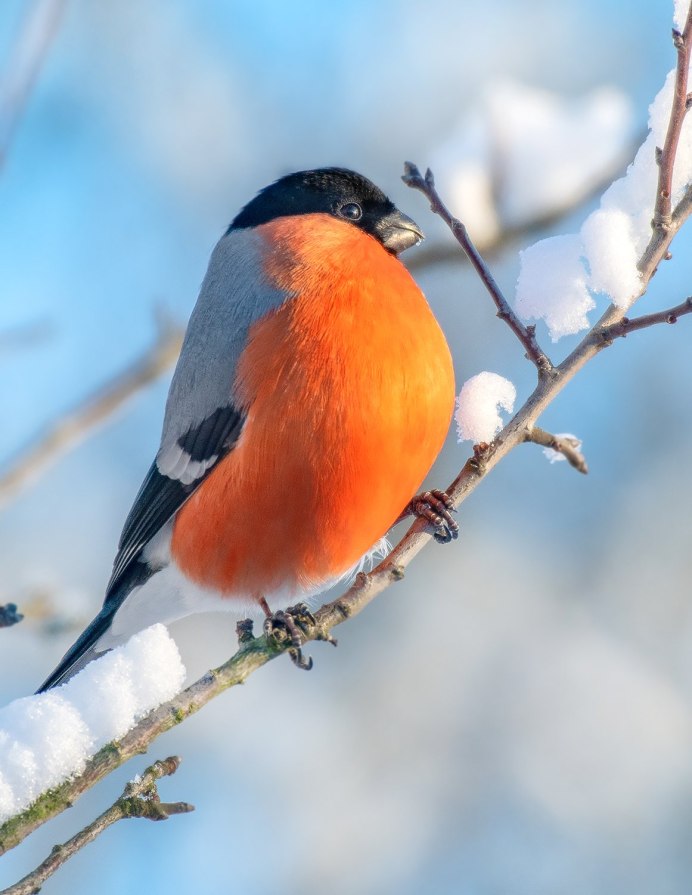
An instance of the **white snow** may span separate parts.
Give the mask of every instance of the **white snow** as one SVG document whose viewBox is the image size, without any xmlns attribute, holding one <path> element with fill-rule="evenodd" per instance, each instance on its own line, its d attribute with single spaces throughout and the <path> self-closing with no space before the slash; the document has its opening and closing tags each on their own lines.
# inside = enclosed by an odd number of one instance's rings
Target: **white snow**
<svg viewBox="0 0 692 895">
<path fill-rule="evenodd" d="M 589 328 L 588 312 L 595 306 L 588 294 L 601 294 L 617 306 L 626 309 L 640 296 L 642 284 L 637 265 L 651 237 L 659 168 L 656 159 L 656 148 L 664 145 L 674 93 L 675 72 L 671 71 L 649 110 L 649 134 L 623 178 L 614 182 L 604 194 L 599 207 L 584 222 L 579 235 L 559 237 L 537 243 L 522 253 L 522 264 L 517 284 L 516 310 L 525 319 L 543 319 L 547 323 L 552 340 Z M 692 116 L 688 115 L 684 121 L 676 154 L 671 194 L 674 209 L 692 180 Z M 682 28 L 689 3 L 678 0 L 675 5 L 676 27 Z M 595 134 L 584 135 L 595 140 Z"/>
<path fill-rule="evenodd" d="M 545 456 L 551 464 L 556 462 L 565 461 L 566 459 L 565 455 L 548 446 L 542 449 Z M 576 450 L 580 450 L 582 446 L 582 441 L 574 435 L 570 433 L 556 433 L 556 438 L 569 442 Z"/>
<path fill-rule="evenodd" d="M 524 319 L 545 319 L 552 340 L 556 341 L 562 336 L 576 333 L 589 326 L 587 313 L 596 306 L 587 286 L 587 276 L 581 257 L 581 239 L 575 235 L 562 235 L 541 240 L 520 253 L 521 266 L 517 284 L 515 307 L 518 314 Z"/>
<path fill-rule="evenodd" d="M 512 413 L 516 396 L 515 386 L 507 379 L 495 373 L 482 371 L 465 382 L 457 399 L 455 417 L 459 441 L 470 440 L 475 444 L 483 442 L 490 442 L 503 426 L 503 421 L 497 408 Z"/>
<path fill-rule="evenodd" d="M 588 260 L 590 271 L 588 286 L 592 292 L 606 294 L 615 305 L 627 308 L 641 291 L 642 283 L 637 268 L 638 254 L 634 244 L 632 218 L 620 209 L 598 209 L 588 217 L 581 230 L 581 236 L 584 255 Z"/>
<path fill-rule="evenodd" d="M 463 220 L 475 241 L 481 246 L 491 242 L 502 226 L 515 225 L 572 204 L 585 195 L 622 156 L 633 132 L 634 118 L 631 101 L 620 91 L 611 87 L 602 87 L 582 97 L 569 99 L 554 93 L 504 79 L 487 88 L 479 105 L 468 114 L 432 156 L 431 166 L 452 210 Z"/>
<path fill-rule="evenodd" d="M 684 28 L 688 11 L 690 0 L 674 0 L 674 24 L 677 30 L 682 32 Z"/>
<path fill-rule="evenodd" d="M 148 712 L 174 696 L 182 686 L 186 674 L 176 646 L 164 625 L 157 624 L 135 635 L 128 642 L 87 665 L 80 673 L 63 685 L 46 693 L 18 699 L 0 710 L 0 822 L 26 808 L 42 793 L 82 770 L 87 760 L 108 742 L 121 737 Z"/>
</svg>

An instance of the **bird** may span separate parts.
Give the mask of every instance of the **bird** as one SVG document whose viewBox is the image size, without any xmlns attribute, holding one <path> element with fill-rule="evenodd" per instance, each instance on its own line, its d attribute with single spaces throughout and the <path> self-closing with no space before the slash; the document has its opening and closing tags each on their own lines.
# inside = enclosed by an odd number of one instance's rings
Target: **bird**
<svg viewBox="0 0 692 895">
<path fill-rule="evenodd" d="M 447 341 L 424 295 L 398 256 L 424 239 L 421 229 L 367 178 L 347 168 L 329 167 L 289 173 L 264 188 L 240 210 L 213 250 L 188 326 L 166 402 L 160 447 L 126 518 L 102 608 L 37 692 L 42 692 L 66 681 L 92 659 L 157 621 L 165 624 L 192 613 L 228 609 L 242 615 L 278 616 L 293 602 L 320 593 L 352 571 L 395 523 L 410 513 L 428 518 L 438 540 L 449 540 L 459 532 L 445 491 L 418 492 L 447 436 L 455 399 L 453 364 Z"/>
</svg>

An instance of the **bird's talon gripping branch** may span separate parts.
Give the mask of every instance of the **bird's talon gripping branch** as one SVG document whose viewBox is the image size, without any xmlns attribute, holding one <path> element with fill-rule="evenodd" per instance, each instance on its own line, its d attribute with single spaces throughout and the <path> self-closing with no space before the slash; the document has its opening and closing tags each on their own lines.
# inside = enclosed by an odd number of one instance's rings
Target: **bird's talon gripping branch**
<svg viewBox="0 0 692 895">
<path fill-rule="evenodd" d="M 424 519 L 436 528 L 433 537 L 439 543 L 446 543 L 458 537 L 459 531 L 459 525 L 451 514 L 456 512 L 451 499 L 447 493 L 439 489 L 432 489 L 414 497 L 407 506 L 397 521 L 411 515 Z"/>
<path fill-rule="evenodd" d="M 285 610 L 296 622 L 296 623 L 303 631 L 307 635 L 311 630 L 316 624 L 316 618 L 305 602 L 301 602 Z"/>
<path fill-rule="evenodd" d="M 315 625 L 316 621 L 314 616 L 304 602 L 266 616 L 264 624 L 264 632 L 269 639 L 281 646 L 290 640 L 291 645 L 288 649 L 289 656 L 295 665 L 304 670 L 310 670 L 313 666 L 312 658 L 303 656 L 302 649 L 304 637 L 310 627 Z"/>
</svg>

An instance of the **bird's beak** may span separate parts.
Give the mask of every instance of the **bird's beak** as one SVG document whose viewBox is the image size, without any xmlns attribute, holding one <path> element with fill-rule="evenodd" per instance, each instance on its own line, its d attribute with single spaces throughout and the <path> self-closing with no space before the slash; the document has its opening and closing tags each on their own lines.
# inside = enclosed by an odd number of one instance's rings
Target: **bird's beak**
<svg viewBox="0 0 692 895">
<path fill-rule="evenodd" d="M 424 238 L 424 234 L 411 218 L 397 210 L 382 219 L 377 228 L 381 241 L 386 249 L 396 255 L 421 242 Z"/>
</svg>

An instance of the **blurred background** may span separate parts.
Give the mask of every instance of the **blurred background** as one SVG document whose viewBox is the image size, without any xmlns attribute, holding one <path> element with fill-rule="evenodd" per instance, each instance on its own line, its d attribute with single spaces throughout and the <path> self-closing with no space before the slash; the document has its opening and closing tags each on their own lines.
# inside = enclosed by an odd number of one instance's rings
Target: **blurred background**
<svg viewBox="0 0 692 895">
<path fill-rule="evenodd" d="M 240 206 L 271 180 L 292 170 L 321 165 L 351 166 L 372 178 L 430 235 L 408 258 L 454 349 L 458 384 L 484 369 L 509 377 L 523 400 L 533 387 L 533 370 L 423 199 L 400 183 L 403 159 L 436 166 L 439 190 L 462 210 L 466 182 L 469 223 L 481 207 L 477 235 L 504 290 L 513 295 L 519 251 L 543 235 L 575 231 L 595 204 L 593 187 L 623 169 L 646 125 L 647 108 L 675 61 L 670 39 L 672 4 L 642 0 L 563 0 L 499 0 L 491 6 L 457 0 L 346 2 L 182 0 L 51 3 L 5 0 L 0 7 L 0 71 L 4 70 L 5 104 L 26 19 L 44 5 L 63 14 L 40 26 L 52 36 L 15 129 L 0 120 L 0 204 L 0 485 L 39 436 L 165 342 L 169 347 L 152 380 L 30 482 L 6 490 L 0 514 L 0 603 L 17 602 L 27 618 L 0 634 L 0 703 L 33 691 L 100 605 L 122 522 L 158 445 L 173 339 L 191 311 L 212 247 Z M 310 645 L 316 668 L 304 675 L 280 658 L 159 741 L 0 861 L 0 886 L 13 882 L 116 799 L 124 782 L 155 758 L 181 754 L 181 771 L 159 787 L 163 799 L 191 801 L 198 810 L 161 826 L 140 821 L 121 822 L 67 864 L 45 887 L 46 893 L 187 892 L 495 895 L 687 893 L 692 869 L 692 647 L 689 456 L 692 450 L 690 321 L 622 339 L 583 370 L 542 419 L 547 429 L 581 436 L 591 473 L 585 478 L 527 445 L 504 461 L 461 508 L 461 540 L 448 547 L 429 546 L 404 579 L 339 632 L 339 649 Z M 233 620 L 209 615 L 179 623 L 173 630 L 191 679 L 235 650 Z M 639 309 L 644 312 L 676 304 L 692 291 L 692 226 L 687 226 Z M 428 484 L 446 487 L 470 453 L 451 434 Z M 573 164 L 538 202 L 541 174 L 571 151 L 590 171 Z M 532 138 L 531 96 L 549 119 L 546 138 L 513 155 L 513 142 Z M 537 332 L 555 359 L 565 356 L 577 339 L 551 344 L 542 323 Z M 536 152 L 552 148 L 554 157 L 536 170 Z M 607 96 L 601 119 L 589 104 Z"/>
</svg>

